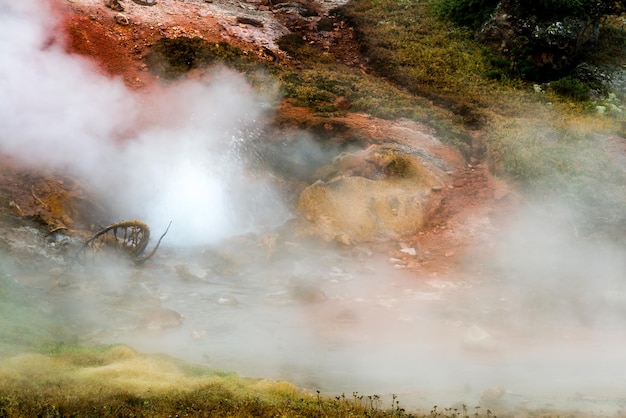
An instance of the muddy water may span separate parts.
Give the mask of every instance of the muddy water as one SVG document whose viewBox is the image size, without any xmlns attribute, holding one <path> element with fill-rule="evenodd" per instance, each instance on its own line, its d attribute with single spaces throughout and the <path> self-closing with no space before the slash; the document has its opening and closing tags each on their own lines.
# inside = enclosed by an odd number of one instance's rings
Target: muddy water
<svg viewBox="0 0 626 418">
<path fill-rule="evenodd" d="M 117 258 L 102 260 L 63 273 L 53 270 L 33 288 L 41 289 L 47 311 L 62 318 L 78 335 L 81 341 L 128 344 L 143 352 L 159 352 L 248 376 L 290 380 L 303 387 L 330 395 L 378 395 L 391 406 L 390 395 L 397 394 L 403 406 L 425 408 L 458 403 L 495 409 L 548 408 L 614 413 L 626 405 L 626 357 L 622 349 L 625 338 L 622 292 L 606 288 L 597 294 L 606 295 L 601 316 L 577 293 L 564 298 L 526 290 L 497 273 L 436 274 L 407 271 L 382 254 L 374 254 L 365 248 L 346 248 L 290 242 L 268 246 L 265 237 L 247 236 L 231 240 L 218 247 L 164 248 L 144 267 L 134 267 Z M 576 306 L 580 315 L 569 315 L 568 306 Z M 41 280 L 22 276 L 24 282 Z"/>
</svg>

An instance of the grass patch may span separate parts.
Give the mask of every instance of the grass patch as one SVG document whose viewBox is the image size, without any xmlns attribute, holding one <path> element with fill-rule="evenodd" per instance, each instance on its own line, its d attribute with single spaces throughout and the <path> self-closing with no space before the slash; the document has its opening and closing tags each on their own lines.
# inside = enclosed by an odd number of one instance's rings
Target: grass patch
<svg viewBox="0 0 626 418">
<path fill-rule="evenodd" d="M 596 133 L 602 129 L 601 123 L 593 123 L 594 118 L 586 114 L 557 118 L 553 115 L 551 120 L 547 112 L 544 119 L 519 118 L 508 120 L 492 130 L 489 140 L 489 155 L 492 171 L 516 181 L 528 195 L 546 199 L 555 199 L 568 204 L 577 214 L 577 228 L 580 236 L 601 235 L 624 243 L 624 232 L 626 228 L 626 214 L 623 210 L 626 200 L 626 165 L 612 157 L 610 140 Z"/>
<path fill-rule="evenodd" d="M 332 66 L 318 64 L 297 70 L 281 69 L 272 73 L 279 81 L 285 96 L 297 105 L 309 107 L 319 115 L 338 115 L 338 110 L 334 104 L 340 97 L 346 99 L 351 105 L 350 111 L 368 113 L 384 119 L 406 118 L 418 121 L 434 128 L 442 139 L 448 143 L 458 147 L 463 153 L 469 153 L 471 138 L 461 126 L 462 122 L 461 118 L 444 109 L 433 106 L 430 101 L 412 94 L 383 79 L 356 71 L 351 68 L 336 64 Z"/>
<path fill-rule="evenodd" d="M 490 16 L 499 2 L 496 0 L 441 0 L 435 3 L 435 10 L 439 12 L 442 16 L 462 26 L 466 26 L 474 30 L 478 29 Z"/>
<path fill-rule="evenodd" d="M 467 121 L 467 125 L 476 126 L 481 124 L 481 109 L 489 105 L 489 101 L 497 89 L 497 85 L 485 76 L 490 67 L 482 52 L 482 47 L 472 40 L 473 36 L 469 30 L 457 27 L 441 19 L 430 2 L 411 2 L 395 0 L 357 0 L 348 3 L 337 12 L 353 24 L 364 51 L 375 70 L 411 93 L 428 98 L 448 109 L 465 109 L 464 119 L 471 111 L 472 115 Z"/>
</svg>

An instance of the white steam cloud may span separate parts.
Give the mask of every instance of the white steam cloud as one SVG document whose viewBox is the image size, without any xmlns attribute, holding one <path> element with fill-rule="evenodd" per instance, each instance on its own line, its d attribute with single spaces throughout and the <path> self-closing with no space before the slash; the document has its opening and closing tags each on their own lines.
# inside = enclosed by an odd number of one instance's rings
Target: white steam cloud
<svg viewBox="0 0 626 418">
<path fill-rule="evenodd" d="M 98 191 L 121 219 L 140 218 L 159 230 L 174 221 L 167 242 L 181 244 L 213 243 L 232 234 L 244 232 L 256 226 L 279 223 L 288 216 L 278 194 L 269 181 L 253 177 L 245 171 L 245 164 L 238 151 L 244 142 L 255 135 L 255 123 L 261 112 L 260 104 L 255 102 L 243 77 L 227 70 L 215 74 L 211 82 L 184 82 L 150 95 L 130 91 L 120 79 L 112 79 L 99 73 L 96 65 L 85 58 L 67 54 L 59 43 L 50 38 L 55 22 L 48 18 L 51 14 L 41 2 L 27 1 L 0 5 L 0 26 L 11 35 L 0 40 L 0 151 L 30 165 L 61 170 L 81 178 Z"/>
<path fill-rule="evenodd" d="M 389 267 L 386 259 L 357 260 L 325 250 L 303 250 L 294 245 L 293 255 L 278 253 L 275 265 L 266 257 L 246 266 L 247 248 L 231 250 L 233 260 L 243 264 L 237 274 L 223 273 L 222 258 L 212 261 L 207 253 L 195 260 L 209 280 L 184 284 L 174 273 L 163 271 L 157 297 L 185 316 L 185 323 L 166 337 L 128 335 L 128 342 L 143 349 L 164 351 L 196 361 L 206 361 L 220 367 L 240 367 L 244 373 L 291 379 L 302 385 L 337 391 L 393 391 L 402 395 L 401 403 L 429 408 L 431 400 L 512 407 L 519 405 L 613 409 L 624 406 L 626 359 L 623 350 L 626 309 L 626 259 L 623 248 L 577 238 L 576 226 L 561 208 L 551 216 L 523 215 L 492 242 L 494 251 L 467 264 L 484 264 L 484 275 L 465 272 L 421 277 Z M 131 92 L 121 80 L 104 77 L 88 59 L 69 55 L 49 37 L 54 26 L 43 3 L 33 0 L 0 1 L 0 26 L 5 36 L 0 38 L 0 151 L 33 166 L 49 166 L 83 178 L 102 195 L 122 219 L 141 218 L 157 231 L 174 221 L 166 242 L 182 244 L 210 243 L 251 228 L 283 221 L 288 214 L 271 182 L 248 173 L 240 151 L 246 140 L 254 137 L 261 110 L 241 76 L 228 71 L 215 74 L 213 83 L 187 82 L 151 94 Z M 287 298 L 294 289 L 307 293 L 310 281 L 329 297 L 321 304 L 299 304 Z M 301 158 L 301 148 L 282 150 L 293 162 L 294 177 L 311 169 L 299 160 L 310 161 L 317 150 L 307 143 L 307 158 Z M 118 290 L 124 286 L 117 270 L 114 278 L 98 281 Z M 96 299 L 80 297 L 92 315 Z M 236 307 L 218 303 L 237 298 Z"/>
</svg>

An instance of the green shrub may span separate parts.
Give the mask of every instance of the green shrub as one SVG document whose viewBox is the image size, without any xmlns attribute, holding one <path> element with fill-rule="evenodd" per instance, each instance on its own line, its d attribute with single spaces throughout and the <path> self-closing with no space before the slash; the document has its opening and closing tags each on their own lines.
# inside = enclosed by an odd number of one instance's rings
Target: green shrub
<svg viewBox="0 0 626 418">
<path fill-rule="evenodd" d="M 231 63 L 242 58 L 243 53 L 240 49 L 225 42 L 216 43 L 207 41 L 198 37 L 178 37 L 176 38 L 161 38 L 153 45 L 146 57 L 146 62 L 150 70 L 157 75 L 167 78 L 176 78 L 182 76 L 191 69 L 204 67 L 218 62 Z"/>
<path fill-rule="evenodd" d="M 523 2 L 518 2 L 520 13 L 535 14 L 550 18 L 561 18 L 565 16 L 572 16 L 587 19 L 597 20 L 607 15 L 619 14 L 624 12 L 626 2 L 618 0 L 528 0 Z M 487 20 L 499 2 L 495 0 L 438 0 L 435 4 L 436 9 L 442 15 L 459 25 L 477 29 Z"/>
<path fill-rule="evenodd" d="M 295 54 L 298 50 L 306 45 L 306 43 L 302 37 L 302 36 L 295 33 L 291 33 L 284 35 L 277 39 L 277 44 L 281 50 L 285 51 L 289 54 Z"/>
<path fill-rule="evenodd" d="M 489 17 L 494 10 L 499 1 L 495 0 L 439 0 L 436 4 L 436 10 L 442 15 L 459 25 L 468 27 L 472 29 L 478 29 Z"/>
<path fill-rule="evenodd" d="M 301 35 L 294 33 L 289 33 L 278 38 L 276 42 L 280 49 L 299 61 L 325 63 L 330 64 L 335 62 L 334 57 L 330 54 L 322 52 L 311 46 L 305 42 Z"/>
<path fill-rule="evenodd" d="M 521 2 L 521 6 L 531 13 L 538 13 L 545 16 L 547 12 L 552 16 L 556 17 L 571 16 L 593 19 L 599 19 L 607 15 L 620 13 L 624 11 L 625 2 L 620 0 L 549 0 L 526 0 L 525 2 Z"/>
<path fill-rule="evenodd" d="M 485 75 L 488 79 L 493 80 L 501 80 L 504 76 L 504 75 L 501 71 L 495 70 L 489 70 Z"/>
<path fill-rule="evenodd" d="M 491 57 L 489 60 L 490 65 L 491 65 L 496 68 L 501 69 L 509 69 L 511 65 L 510 61 L 507 59 L 502 58 L 498 57 Z"/>
<path fill-rule="evenodd" d="M 585 101 L 589 99 L 589 95 L 590 89 L 588 85 L 573 77 L 568 76 L 550 83 L 550 89 L 560 96 L 579 101 Z"/>
</svg>

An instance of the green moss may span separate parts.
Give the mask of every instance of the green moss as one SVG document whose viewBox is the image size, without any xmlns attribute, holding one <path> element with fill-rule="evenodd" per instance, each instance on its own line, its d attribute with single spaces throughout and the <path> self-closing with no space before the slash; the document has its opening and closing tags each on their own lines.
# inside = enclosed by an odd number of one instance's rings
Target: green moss
<svg viewBox="0 0 626 418">
<path fill-rule="evenodd" d="M 320 51 L 306 43 L 300 34 L 294 33 L 289 33 L 278 38 L 276 42 L 280 49 L 290 55 L 291 57 L 303 62 L 314 63 L 322 63 L 331 64 L 335 62 L 335 57 L 328 53 Z"/>
<path fill-rule="evenodd" d="M 409 158 L 406 156 L 394 153 L 393 154 L 390 161 L 384 168 L 384 172 L 386 176 L 393 178 L 408 178 L 412 177 L 415 173 L 414 168 Z"/>
<path fill-rule="evenodd" d="M 205 67 L 217 63 L 233 64 L 242 59 L 244 55 L 240 49 L 225 42 L 210 42 L 198 37 L 179 37 L 175 38 L 161 38 L 153 45 L 146 57 L 146 62 L 150 71 L 157 75 L 167 78 L 176 78 L 181 76 L 192 69 Z"/>
<path fill-rule="evenodd" d="M 392 409 L 382 409 L 377 396 L 347 398 L 343 396 L 328 398 L 300 392 L 285 392 L 264 388 L 260 392 L 255 387 L 255 381 L 251 380 L 242 386 L 246 389 L 234 388 L 223 382 L 205 383 L 192 390 L 184 388 L 166 393 L 141 392 L 118 390 L 110 391 L 106 382 L 98 389 L 95 385 L 76 387 L 70 382 L 53 378 L 46 383 L 49 386 L 27 386 L 21 385 L 10 387 L 0 384 L 0 415 L 7 418 L 29 416 L 54 416 L 109 417 L 130 416 L 134 417 L 171 416 L 216 417 L 273 417 L 278 416 L 301 417 L 411 417 L 398 404 Z"/>
<path fill-rule="evenodd" d="M 473 29 L 477 29 L 490 17 L 499 1 L 495 0 L 440 0 L 435 3 L 436 10 L 443 16 L 462 26 L 467 26 Z"/>
</svg>

